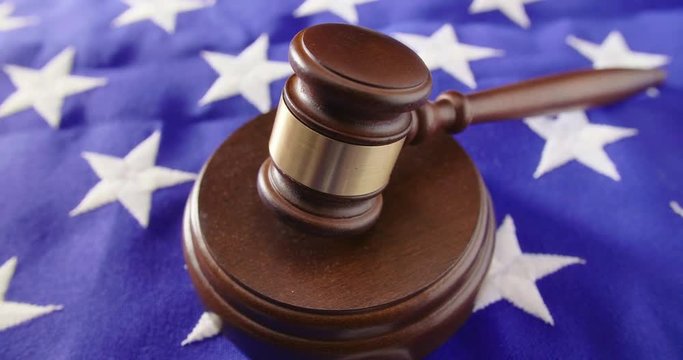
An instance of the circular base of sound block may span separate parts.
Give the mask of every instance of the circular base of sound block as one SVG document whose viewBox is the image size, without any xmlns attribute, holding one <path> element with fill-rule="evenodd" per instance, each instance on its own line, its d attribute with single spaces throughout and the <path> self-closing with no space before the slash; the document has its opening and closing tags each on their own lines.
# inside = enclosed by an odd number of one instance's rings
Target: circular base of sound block
<svg viewBox="0 0 683 360">
<path fill-rule="evenodd" d="M 384 207 L 378 223 L 364 234 L 343 238 L 327 238 L 303 232 L 279 220 L 273 212 L 261 203 L 256 186 L 256 176 L 260 166 L 268 156 L 268 140 L 274 116 L 272 112 L 254 119 L 233 133 L 206 164 L 187 203 L 184 222 L 184 250 L 189 272 L 199 295 L 209 310 L 219 315 L 224 320 L 224 332 L 245 354 L 253 358 L 340 359 L 411 359 L 425 356 L 448 338 L 470 315 L 477 292 L 490 263 L 493 250 L 494 217 L 489 195 L 473 163 L 459 145 L 448 136 L 436 136 L 423 144 L 404 148 L 384 194 Z"/>
</svg>

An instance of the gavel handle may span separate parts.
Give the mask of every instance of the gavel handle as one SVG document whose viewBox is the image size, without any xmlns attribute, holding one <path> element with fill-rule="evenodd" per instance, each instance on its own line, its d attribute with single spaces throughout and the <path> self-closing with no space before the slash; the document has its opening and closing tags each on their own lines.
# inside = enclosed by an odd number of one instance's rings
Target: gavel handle
<svg viewBox="0 0 683 360">
<path fill-rule="evenodd" d="M 662 70 L 612 69 L 602 70 L 583 70 L 534 79 L 510 85 L 465 95 L 455 91 L 448 91 L 440 94 L 436 101 L 427 103 L 413 113 L 413 127 L 408 136 L 408 143 L 417 143 L 437 132 L 446 131 L 450 133 L 459 133 L 471 124 L 514 118 L 520 118 L 551 113 L 557 113 L 572 109 L 580 109 L 607 104 L 623 99 L 647 88 L 661 83 L 666 76 Z"/>
</svg>

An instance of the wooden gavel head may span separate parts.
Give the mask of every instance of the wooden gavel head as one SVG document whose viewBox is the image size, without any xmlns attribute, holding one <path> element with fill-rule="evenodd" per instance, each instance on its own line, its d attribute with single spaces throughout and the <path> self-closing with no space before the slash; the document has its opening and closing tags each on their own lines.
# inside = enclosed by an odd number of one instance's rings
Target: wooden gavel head
<svg viewBox="0 0 683 360">
<path fill-rule="evenodd" d="M 364 28 L 341 24 L 322 24 L 305 29 L 296 35 L 291 44 L 289 54 L 294 73 L 287 81 L 277 112 L 269 144 L 270 158 L 263 163 L 258 175 L 258 190 L 262 201 L 284 219 L 309 231 L 326 235 L 352 235 L 365 231 L 376 222 L 382 207 L 382 191 L 387 184 L 397 158 L 404 144 L 418 143 L 436 133 L 445 132 L 458 133 L 471 124 L 509 118 L 516 118 L 605 104 L 619 100 L 663 81 L 665 74 L 658 70 L 614 69 L 579 71 L 546 77 L 466 95 L 451 90 L 440 94 L 435 102 L 427 101 L 432 85 L 430 72 L 417 54 L 393 38 Z"/>
<path fill-rule="evenodd" d="M 388 182 L 396 160 L 412 125 L 412 111 L 426 103 L 431 90 L 431 72 L 414 52 L 393 38 L 363 28 L 340 24 L 324 24 L 307 28 L 295 36 L 290 47 L 289 56 L 294 72 L 285 85 L 269 144 L 270 158 L 263 163 L 258 176 L 258 190 L 263 201 L 285 219 L 310 231 L 333 235 L 348 235 L 364 231 L 376 221 L 382 208 L 382 191 Z"/>
</svg>

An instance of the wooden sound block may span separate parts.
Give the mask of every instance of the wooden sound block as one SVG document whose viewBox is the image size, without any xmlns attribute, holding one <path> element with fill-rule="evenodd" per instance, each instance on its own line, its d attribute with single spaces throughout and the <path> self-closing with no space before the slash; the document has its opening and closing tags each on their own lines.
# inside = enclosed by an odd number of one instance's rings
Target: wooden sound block
<svg viewBox="0 0 683 360">
<path fill-rule="evenodd" d="M 196 288 L 206 307 L 223 318 L 225 334 L 248 356 L 255 359 L 411 359 L 424 357 L 448 338 L 470 315 L 476 295 L 490 262 L 493 250 L 494 218 L 489 195 L 472 161 L 449 135 L 438 135 L 424 144 L 405 148 L 400 156 L 390 182 L 383 193 L 384 207 L 379 221 L 368 233 L 348 238 L 326 238 L 302 232 L 281 221 L 261 201 L 257 193 L 256 176 L 262 162 L 268 158 L 268 142 L 274 116 L 272 112 L 253 119 L 230 136 L 207 163 L 188 201 L 184 223 L 184 250 L 189 272 Z"/>
</svg>

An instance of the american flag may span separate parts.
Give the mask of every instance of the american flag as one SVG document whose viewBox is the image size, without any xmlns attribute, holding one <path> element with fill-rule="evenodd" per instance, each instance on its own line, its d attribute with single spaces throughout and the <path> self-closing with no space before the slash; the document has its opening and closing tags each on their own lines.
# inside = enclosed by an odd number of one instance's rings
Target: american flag
<svg viewBox="0 0 683 360">
<path fill-rule="evenodd" d="M 498 225 L 495 256 L 469 321 L 428 359 L 479 358 L 683 358 L 683 55 L 683 4 L 678 0 L 462 0 L 284 0 L 280 1 L 178 0 L 17 0 L 0 3 L 0 332 L 0 359 L 245 359 L 236 347 L 219 333 L 222 321 L 202 307 L 184 268 L 181 244 L 181 216 L 192 182 L 204 162 L 227 136 L 254 116 L 273 108 L 288 74 L 287 51 L 289 40 L 304 27 L 323 22 L 349 22 L 390 34 L 416 50 L 433 72 L 435 94 L 448 89 L 469 92 L 567 70 L 616 67 L 663 68 L 670 74 L 664 85 L 610 107 L 473 127 L 456 138 L 476 161 L 494 199 Z"/>
</svg>

